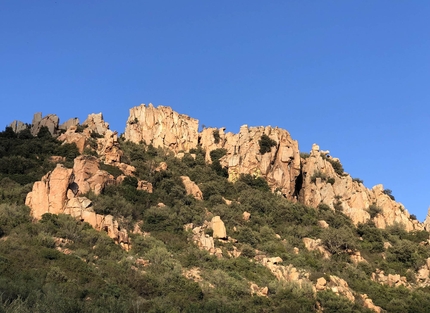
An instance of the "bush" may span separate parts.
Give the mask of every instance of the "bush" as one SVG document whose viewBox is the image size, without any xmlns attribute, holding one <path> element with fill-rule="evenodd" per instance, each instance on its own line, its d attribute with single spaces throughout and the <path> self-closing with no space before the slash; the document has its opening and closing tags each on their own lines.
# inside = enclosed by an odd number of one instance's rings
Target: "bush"
<svg viewBox="0 0 430 313">
<path fill-rule="evenodd" d="M 311 177 L 311 181 L 312 183 L 316 183 L 316 179 L 319 178 L 322 180 L 320 181 L 326 181 L 327 179 L 327 175 L 324 173 L 318 170 L 319 171 L 315 171 L 313 175 Z"/>
<path fill-rule="evenodd" d="M 326 249 L 331 253 L 336 255 L 343 254 L 347 254 L 349 250 L 356 250 L 356 239 L 353 234 L 351 229 L 346 227 L 342 227 L 338 229 L 333 228 L 329 228 L 325 229 L 321 236 L 322 242 Z"/>
<path fill-rule="evenodd" d="M 212 150 L 210 153 L 211 160 L 214 162 L 214 161 L 218 161 L 220 159 L 225 155 L 226 155 L 227 151 L 226 149 L 218 148 L 219 149 Z"/>
<path fill-rule="evenodd" d="M 333 168 L 336 173 L 337 174 L 341 176 L 344 174 L 344 170 L 342 165 L 339 161 L 331 159 L 332 158 L 327 158 L 327 161 L 331 164 Z"/>
<path fill-rule="evenodd" d="M 264 154 L 271 151 L 271 148 L 277 145 L 277 142 L 265 134 L 264 133 L 259 141 L 260 150 L 259 148 L 259 150 L 260 154 Z"/>
<path fill-rule="evenodd" d="M 270 188 L 267 182 L 264 178 L 260 177 L 255 177 L 249 174 L 241 174 L 239 178 L 238 182 L 242 182 L 251 187 L 262 191 L 270 191 Z"/>
<path fill-rule="evenodd" d="M 351 180 L 357 182 L 355 183 L 363 184 L 363 180 L 359 178 L 354 178 Z"/>
<path fill-rule="evenodd" d="M 300 156 L 302 159 L 306 159 L 309 158 L 310 154 L 309 153 L 301 152 L 300 151 Z"/>
<path fill-rule="evenodd" d="M 219 130 L 217 129 L 213 131 L 214 141 L 215 144 L 218 144 L 220 141 L 220 137 Z"/>
<path fill-rule="evenodd" d="M 392 194 L 392 190 L 388 189 L 387 189 L 383 190 L 383 192 L 384 194 L 389 196 L 391 200 L 395 201 L 395 198 Z"/>
<path fill-rule="evenodd" d="M 382 209 L 374 204 L 373 204 L 369 206 L 368 211 L 370 215 L 370 216 L 372 219 L 376 217 L 378 214 L 382 213 Z"/>
</svg>

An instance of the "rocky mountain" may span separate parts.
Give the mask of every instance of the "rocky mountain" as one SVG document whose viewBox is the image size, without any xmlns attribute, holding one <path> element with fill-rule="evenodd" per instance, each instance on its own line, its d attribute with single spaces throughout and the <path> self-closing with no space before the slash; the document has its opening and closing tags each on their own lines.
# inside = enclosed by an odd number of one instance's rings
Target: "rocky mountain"
<svg viewBox="0 0 430 313">
<path fill-rule="evenodd" d="M 199 120 L 173 111 L 170 107 L 143 104 L 131 109 L 123 135 L 111 130 L 101 114 L 90 114 L 82 124 L 74 117 L 61 125 L 58 116 L 36 113 L 31 124 L 15 121 L 0 135 L 1 147 L 0 151 L 0 277 L 4 276 L 0 309 L 13 312 L 47 312 L 51 302 L 53 312 L 71 311 L 75 312 L 244 312 L 427 312 L 430 307 L 430 256 L 429 221 L 420 223 L 380 185 L 369 189 L 345 172 L 340 161 L 314 143 L 309 153 L 301 152 L 297 141 L 285 130 L 275 127 L 242 127 L 235 135 L 222 128 L 203 128 L 199 133 Z M 41 275 L 36 275 L 27 265 L 22 249 L 26 250 Z M 35 286 L 31 290 L 23 285 Z"/>
</svg>

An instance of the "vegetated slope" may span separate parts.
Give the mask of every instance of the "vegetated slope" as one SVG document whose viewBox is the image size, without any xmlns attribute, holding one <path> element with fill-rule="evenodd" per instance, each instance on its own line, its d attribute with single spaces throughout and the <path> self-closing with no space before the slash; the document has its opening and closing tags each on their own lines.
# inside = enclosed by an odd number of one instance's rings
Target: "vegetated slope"
<svg viewBox="0 0 430 313">
<path fill-rule="evenodd" d="M 121 161 L 135 167 L 134 174 L 105 187 L 98 196 L 90 190 L 85 196 L 92 200 L 94 209 L 99 214 L 111 214 L 119 221 L 120 227 L 128 230 L 131 238 L 131 250 L 125 251 L 103 232 L 97 232 L 87 224 L 66 215 L 45 214 L 38 222 L 34 222 L 24 200 L 33 183 L 55 167 L 53 156 L 63 156 L 67 167 L 72 168 L 77 149 L 73 144 L 61 145 L 43 127 L 36 138 L 24 130 L 17 134 L 8 129 L 0 134 L 0 189 L 0 281 L 1 311 L 12 312 L 290 312 L 368 312 L 384 310 L 388 312 L 428 312 L 430 305 L 427 261 L 430 256 L 428 241 L 429 234 L 425 231 L 406 232 L 399 223 L 379 230 L 372 221 L 355 226 L 341 211 L 322 204 L 315 208 L 292 202 L 272 191 L 264 178 L 243 174 L 233 183 L 227 179 L 228 171 L 220 162 L 226 150 L 213 149 L 210 155 L 212 163 L 208 164 L 206 151 L 199 147 L 182 154 L 180 159 L 171 150 L 120 140 L 118 144 L 122 151 Z M 228 238 L 215 239 L 215 226 L 209 222 L 218 215 L 224 223 Z M 202 201 L 189 194 L 181 176 L 186 176 L 198 186 L 203 195 Z M 104 165 L 105 169 L 116 177 L 123 173 L 118 167 Z M 151 183 L 153 192 L 137 189 L 140 181 Z M 96 155 L 96 149 L 89 147 L 84 153 Z M 371 213 L 377 215 L 380 210 L 376 205 Z"/>
</svg>

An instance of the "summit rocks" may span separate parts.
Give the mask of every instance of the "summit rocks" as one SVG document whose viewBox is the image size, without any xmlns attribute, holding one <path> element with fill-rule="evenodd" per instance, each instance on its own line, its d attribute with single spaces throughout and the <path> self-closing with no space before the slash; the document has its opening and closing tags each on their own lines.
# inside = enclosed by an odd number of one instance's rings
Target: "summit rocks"
<svg viewBox="0 0 430 313">
<path fill-rule="evenodd" d="M 331 157 L 328 151 L 321 151 L 318 145 L 314 144 L 310 153 L 301 155 L 298 144 L 286 130 L 275 127 L 250 127 L 244 124 L 237 134 L 226 132 L 225 128 L 205 128 L 199 133 L 198 120 L 174 111 L 169 107 L 143 104 L 130 109 L 123 139 L 138 143 L 142 143 L 159 148 L 169 149 L 178 157 L 193 149 L 201 148 L 205 150 L 205 159 L 208 164 L 212 162 L 210 154 L 213 150 L 223 149 L 223 155 L 219 160 L 221 166 L 227 169 L 229 181 L 236 182 L 242 174 L 248 174 L 256 178 L 264 178 L 273 192 L 277 193 L 294 202 L 299 202 L 316 208 L 322 204 L 333 210 L 339 210 L 351 218 L 354 224 L 364 223 L 372 219 L 377 227 L 382 228 L 399 223 L 404 224 L 406 231 L 421 230 L 425 227 L 410 216 L 401 203 L 397 203 L 386 194 L 382 185 L 377 185 L 370 189 L 344 172 L 339 159 Z M 52 134 L 59 134 L 61 128 L 66 131 L 57 139 L 70 143 L 76 143 L 80 152 L 87 148 L 95 150 L 102 162 L 119 167 L 126 175 L 133 175 L 134 167 L 121 163 L 122 154 L 117 132 L 109 131 L 109 124 L 104 121 L 102 114 L 90 114 L 83 124 L 83 132 L 77 133 L 78 119 L 71 119 L 60 126 L 58 117 L 51 114 L 42 118 L 41 113 L 36 113 L 31 128 L 31 133 L 36 134 L 42 126 L 46 126 Z M 98 179 L 88 178 L 80 183 L 81 192 L 91 189 L 98 193 L 104 186 L 98 181 L 109 182 L 111 178 L 94 171 L 90 174 Z M 201 192 L 193 182 L 183 178 L 188 193 L 198 199 L 202 198 Z M 11 125 L 16 132 L 26 126 L 22 122 L 14 121 Z M 377 206 L 379 213 L 371 215 L 370 206 Z M 264 146 L 263 139 L 269 140 L 269 146 Z M 430 218 L 425 224 L 427 229 L 430 227 Z M 84 161 L 77 159 L 76 167 Z M 79 169 L 74 169 L 74 174 L 81 173 Z M 34 201 L 39 201 L 35 194 Z M 43 184 L 43 180 L 38 185 Z"/>
<path fill-rule="evenodd" d="M 380 229 L 398 223 L 404 224 L 406 230 L 422 230 L 423 226 L 418 221 L 411 219 L 409 214 L 400 203 L 396 202 L 383 192 L 383 185 L 377 185 L 370 190 L 358 181 L 353 180 L 351 176 L 343 172 L 339 159 L 331 157 L 328 151 L 321 151 L 318 145 L 314 144 L 310 153 L 307 157 L 301 157 L 297 141 L 293 140 L 287 131 L 276 127 L 254 127 L 242 126 L 238 134 L 226 133 L 224 128 L 205 128 L 199 133 L 197 120 L 175 112 L 169 107 L 160 106 L 156 109 L 151 103 L 147 106 L 143 104 L 130 110 L 125 133 L 125 138 L 136 143 L 142 142 L 159 147 L 171 149 L 174 153 L 187 152 L 200 146 L 206 151 L 205 160 L 211 162 L 210 152 L 217 149 L 224 149 L 227 153 L 219 160 L 221 166 L 228 169 L 229 180 L 233 182 L 239 179 L 241 174 L 249 174 L 256 178 L 261 177 L 266 179 L 271 189 L 278 192 L 291 201 L 297 201 L 316 208 L 323 203 L 333 210 L 338 209 L 351 218 L 354 224 L 363 223 L 372 219 Z M 260 149 L 263 136 L 270 139 L 273 144 L 264 150 Z M 370 217 L 369 208 L 372 204 L 376 206 L 382 211 L 375 216 Z"/>
<path fill-rule="evenodd" d="M 160 106 L 155 109 L 152 104 L 147 105 L 142 105 L 130 109 L 130 113 L 125 131 L 125 139 L 137 143 L 143 142 L 148 145 L 152 144 L 156 147 L 168 148 L 172 150 L 176 153 L 180 151 L 188 151 L 193 148 L 196 148 L 198 143 L 198 120 L 194 119 L 182 114 L 175 112 L 169 107 Z"/>
</svg>

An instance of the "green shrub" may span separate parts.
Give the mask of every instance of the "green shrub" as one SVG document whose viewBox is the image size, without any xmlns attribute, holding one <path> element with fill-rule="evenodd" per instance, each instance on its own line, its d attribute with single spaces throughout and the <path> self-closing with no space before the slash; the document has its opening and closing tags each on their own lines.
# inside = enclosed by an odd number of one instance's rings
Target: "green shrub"
<svg viewBox="0 0 430 313">
<path fill-rule="evenodd" d="M 271 151 L 271 148 L 277 145 L 277 142 L 265 134 L 264 133 L 259 141 L 259 151 L 262 155 L 266 153 Z"/>
<path fill-rule="evenodd" d="M 332 158 L 327 158 L 327 161 L 331 164 L 333 168 L 336 173 L 337 174 L 341 176 L 344 174 L 344 170 L 342 165 L 339 161 L 331 159 Z"/>
<path fill-rule="evenodd" d="M 316 183 L 316 179 L 319 178 L 322 180 L 320 181 L 326 181 L 327 179 L 327 175 L 319 170 L 317 171 L 315 171 L 311 177 L 311 181 L 312 183 Z"/>
<path fill-rule="evenodd" d="M 374 218 L 381 213 L 382 213 L 382 209 L 374 204 L 373 204 L 369 206 L 368 211 L 370 215 L 370 217 L 373 219 Z"/>
<path fill-rule="evenodd" d="M 220 137 L 219 130 L 217 129 L 213 131 L 214 141 L 215 144 L 218 144 L 220 141 Z"/>
<path fill-rule="evenodd" d="M 270 191 L 270 188 L 267 182 L 264 178 L 260 177 L 255 177 L 249 174 L 241 174 L 238 181 L 244 183 L 250 187 L 253 188 L 257 189 L 261 191 Z"/>
<path fill-rule="evenodd" d="M 119 176 L 124 174 L 118 167 L 111 165 L 103 163 L 100 163 L 100 169 L 106 171 L 110 174 L 114 176 L 116 179 Z"/>
<path fill-rule="evenodd" d="M 342 227 L 338 229 L 332 227 L 325 229 L 321 236 L 322 242 L 326 249 L 331 253 L 336 255 L 343 254 L 347 254 L 349 250 L 355 250 L 357 246 L 355 237 L 351 229 L 346 227 Z"/>
<path fill-rule="evenodd" d="M 217 160 L 221 159 L 225 154 L 226 156 L 227 150 L 222 148 L 217 148 L 219 149 L 212 150 L 210 153 L 211 160 L 214 162 L 215 161 L 219 161 Z"/>
<path fill-rule="evenodd" d="M 384 189 L 386 190 L 383 190 L 383 193 L 389 196 L 391 200 L 395 201 L 395 198 L 392 194 L 392 190 L 388 189 Z"/>
<path fill-rule="evenodd" d="M 306 159 L 309 158 L 310 154 L 309 153 L 301 152 L 300 151 L 300 156 L 302 159 Z"/>
</svg>

